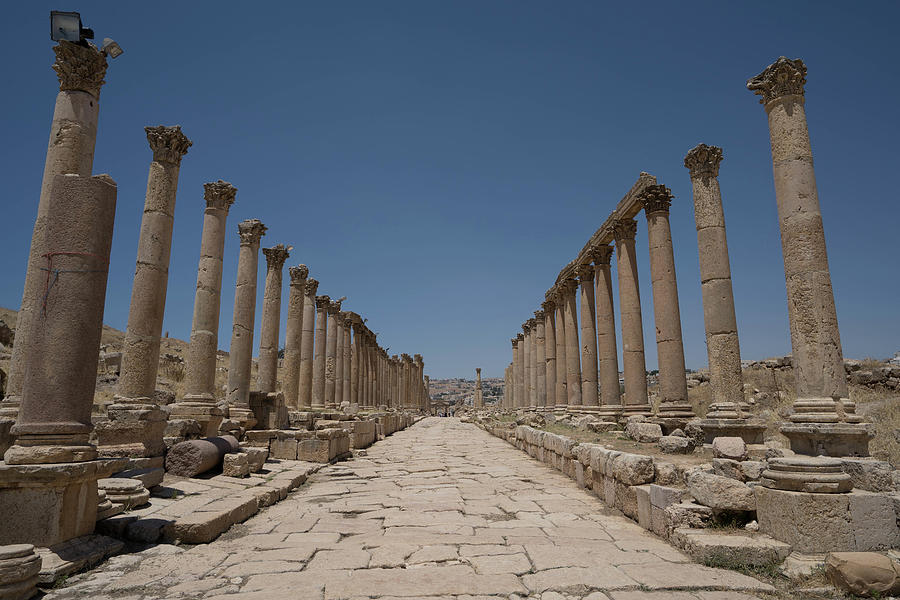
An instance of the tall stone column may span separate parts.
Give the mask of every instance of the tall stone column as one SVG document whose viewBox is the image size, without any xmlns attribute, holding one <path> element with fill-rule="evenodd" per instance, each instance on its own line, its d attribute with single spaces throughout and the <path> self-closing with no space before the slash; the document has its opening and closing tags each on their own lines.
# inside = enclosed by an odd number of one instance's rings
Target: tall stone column
<svg viewBox="0 0 900 600">
<path fill-rule="evenodd" d="M 516 370 L 519 349 L 518 348 L 518 338 L 511 338 L 512 356 L 512 361 L 510 365 L 510 380 L 508 386 L 506 395 L 509 400 L 506 407 L 513 409 L 517 407 L 516 389 L 517 385 Z"/>
<path fill-rule="evenodd" d="M 331 303 L 330 297 L 325 295 L 315 297 L 316 311 L 315 340 L 315 353 L 313 369 L 312 396 L 312 409 L 325 409 L 326 387 L 326 346 L 327 324 L 327 310 Z"/>
<path fill-rule="evenodd" d="M 741 418 L 745 416 L 743 409 L 744 400 L 741 362 L 722 200 L 717 176 L 722 158 L 722 148 L 700 144 L 686 154 L 684 165 L 689 169 L 692 184 L 695 218 L 698 240 L 700 271 L 710 382 L 713 398 L 706 416 L 710 418 Z"/>
<path fill-rule="evenodd" d="M 302 354 L 305 290 L 308 274 L 308 267 L 302 264 L 298 266 L 289 268 L 289 275 L 290 279 L 283 367 L 283 382 L 282 386 L 286 404 L 290 409 L 299 410 L 300 406 L 299 397 L 299 388 Z"/>
<path fill-rule="evenodd" d="M 344 351 L 343 346 L 344 336 L 345 320 L 342 311 L 338 311 L 334 317 L 334 321 L 336 329 L 334 380 L 334 405 L 338 409 L 343 399 L 343 382 L 344 378 L 343 369 L 343 357 Z"/>
<path fill-rule="evenodd" d="M 279 347 L 280 327 L 281 300 L 283 289 L 283 266 L 289 255 L 291 247 L 285 247 L 282 243 L 272 247 L 263 249 L 267 264 L 267 271 L 264 292 L 258 364 L 258 386 L 261 393 L 271 393 L 276 391 Z"/>
<path fill-rule="evenodd" d="M 62 41 L 53 49 L 56 57 L 53 67 L 59 79 L 59 88 L 51 124 L 50 138 L 47 149 L 39 199 L 25 276 L 25 282 L 21 306 L 17 316 L 16 338 L 12 350 L 6 387 L 6 396 L 0 403 L 0 418 L 16 418 L 24 380 L 27 349 L 29 345 L 31 324 L 41 313 L 41 293 L 46 283 L 46 273 L 40 270 L 47 265 L 44 255 L 49 251 L 46 236 L 49 197 L 54 176 L 61 174 L 75 174 L 87 177 L 91 176 L 98 120 L 100 88 L 103 84 L 107 66 L 106 56 L 94 47 Z M 0 449 L 4 442 L 0 437 Z"/>
<path fill-rule="evenodd" d="M 177 186 L 181 160 L 192 143 L 177 126 L 171 127 L 144 127 L 154 157 L 150 166 L 138 247 L 135 274 L 119 379 L 113 405 L 107 407 L 108 421 L 98 424 L 96 430 L 101 456 L 161 457 L 165 450 L 163 436 L 167 414 L 159 408 L 154 400 L 159 361 L 160 343 L 164 313 Z"/>
<path fill-rule="evenodd" d="M 430 415 L 434 414 L 432 412 L 430 392 L 430 377 L 426 374 L 424 378 L 425 382 L 425 406 L 426 414 Z"/>
<path fill-rule="evenodd" d="M 483 408 L 482 391 L 481 368 L 476 368 L 476 379 L 473 402 L 474 408 L 478 409 Z"/>
<path fill-rule="evenodd" d="M 598 410 L 599 404 L 598 380 L 597 345 L 596 327 L 594 267 L 588 263 L 576 267 L 580 292 L 579 297 L 581 324 L 581 345 L 582 405 L 584 409 L 593 411 Z"/>
<path fill-rule="evenodd" d="M 419 354 L 415 354 L 414 356 L 416 372 L 416 377 L 414 382 L 416 394 L 415 396 L 416 400 L 416 407 L 419 411 L 424 410 L 424 366 L 423 357 Z"/>
<path fill-rule="evenodd" d="M 545 372 L 544 406 L 552 409 L 555 405 L 556 383 L 556 360 L 555 305 L 550 299 L 543 301 L 542 306 L 544 317 L 544 341 L 545 357 L 544 374 Z"/>
<path fill-rule="evenodd" d="M 170 417 L 196 419 L 201 424 L 201 433 L 204 437 L 216 435 L 224 413 L 216 405 L 216 388 L 215 379 L 217 363 L 219 317 L 226 219 L 237 190 L 229 183 L 220 180 L 204 184 L 206 205 L 201 241 L 201 249 L 191 335 L 186 357 L 185 396 L 170 408 Z"/>
<path fill-rule="evenodd" d="M 556 327 L 555 332 L 556 336 L 556 369 L 557 367 L 555 402 L 555 411 L 559 412 L 565 411 L 568 404 L 567 377 L 567 352 L 565 318 L 565 299 L 558 288 L 555 288 L 553 292 L 553 299 L 556 309 L 555 319 Z"/>
<path fill-rule="evenodd" d="M 536 388 L 536 406 L 543 408 L 547 406 L 546 369 L 546 361 L 545 316 L 543 310 L 534 311 L 535 319 L 534 331 L 535 350 L 534 367 L 536 374 L 535 380 Z"/>
<path fill-rule="evenodd" d="M 768 116 L 776 196 L 785 270 L 792 351 L 797 397 L 790 423 L 783 426 L 782 433 L 790 439 L 792 449 L 799 454 L 841 456 L 852 455 L 867 456 L 871 430 L 858 424 L 861 420 L 849 398 L 821 214 L 818 200 L 812 154 L 806 121 L 804 89 L 807 69 L 802 61 L 780 58 L 747 83 L 747 87 L 760 96 Z"/>
<path fill-rule="evenodd" d="M 576 280 L 571 278 L 563 281 L 562 288 L 564 312 L 566 355 L 567 405 L 568 409 L 580 409 L 582 405 L 582 400 L 580 358 L 580 350 L 578 329 L 577 308 L 578 304 L 576 296 L 577 284 Z"/>
<path fill-rule="evenodd" d="M 601 396 L 601 415 L 609 417 L 618 417 L 622 411 L 620 392 L 613 296 L 610 260 L 613 249 L 610 245 L 594 248 L 592 255 L 595 271 L 595 288 L 598 358 L 598 372 Z"/>
<path fill-rule="evenodd" d="M 526 393 L 527 400 L 526 406 L 532 409 L 536 407 L 536 397 L 534 360 L 535 354 L 533 328 L 535 323 L 535 319 L 529 319 L 522 325 L 523 329 L 525 345 L 525 358 L 524 369 Z"/>
<path fill-rule="evenodd" d="M 618 280 L 622 333 L 625 391 L 624 414 L 628 416 L 638 414 L 648 416 L 652 413 L 648 400 L 646 370 L 643 342 L 643 332 L 635 247 L 635 240 L 637 224 L 635 220 L 624 220 L 616 223 L 614 229 L 616 247 Z"/>
<path fill-rule="evenodd" d="M 28 543 L 47 547 L 94 531 L 98 505 L 97 478 L 107 477 L 123 466 L 124 460 L 94 460 L 98 454 L 89 439 L 92 428 L 91 413 L 94 394 L 116 202 L 116 184 L 109 176 L 84 177 L 70 174 L 55 176 L 50 183 L 41 232 L 46 236 L 44 266 L 33 265 L 44 277 L 46 287 L 35 290 L 37 296 L 27 300 L 36 309 L 25 360 L 29 366 L 24 377 L 20 410 L 11 434 L 17 437 L 16 444 L 6 449 L 0 468 L 0 512 L 8 523 L 0 529 L 0 545 Z"/>
<path fill-rule="evenodd" d="M 518 408 L 524 407 L 528 407 L 528 400 L 526 395 L 525 376 L 525 338 L 524 334 L 520 333 L 516 336 L 517 342 L 517 350 L 515 370 L 516 386 L 516 404 Z"/>
<path fill-rule="evenodd" d="M 679 305 L 674 257 L 669 220 L 669 210 L 672 199 L 671 191 L 665 185 L 651 185 L 644 191 L 641 200 L 648 223 L 648 236 L 659 371 L 658 379 L 659 399 L 658 415 L 665 431 L 684 427 L 687 421 L 696 416 L 688 399 Z"/>
<path fill-rule="evenodd" d="M 301 410 L 311 408 L 312 404 L 314 371 L 314 350 L 315 330 L 317 317 L 316 310 L 316 295 L 319 282 L 312 277 L 305 282 L 302 327 L 301 350 L 299 384 L 299 406 Z"/>
<path fill-rule="evenodd" d="M 341 403 L 345 402 L 349 404 L 351 403 L 352 354 L 351 335 L 352 319 L 349 312 L 342 313 L 343 320 L 342 367 L 342 392 Z"/>
<path fill-rule="evenodd" d="M 248 422 L 254 419 L 249 403 L 254 325 L 256 304 L 259 249 L 261 238 L 268 228 L 258 219 L 249 219 L 237 224 L 240 240 L 231 343 L 229 353 L 229 366 L 226 395 L 229 409 L 229 418 L 240 423 L 242 427 L 248 429 L 254 425 Z"/>
<path fill-rule="evenodd" d="M 401 354 L 398 363 L 398 389 L 400 404 L 401 409 L 408 409 L 408 395 L 407 397 L 408 387 L 406 384 L 406 366 L 405 355 Z"/>
<path fill-rule="evenodd" d="M 504 370 L 504 387 L 503 394 L 500 405 L 501 408 L 508 408 L 510 405 L 511 396 L 510 373 L 510 368 L 508 365 Z"/>
<path fill-rule="evenodd" d="M 353 334 L 352 339 L 351 357 L 350 378 L 350 401 L 351 405 L 359 406 L 361 402 L 360 397 L 360 366 L 361 320 L 356 313 L 351 313 L 351 325 Z"/>
</svg>

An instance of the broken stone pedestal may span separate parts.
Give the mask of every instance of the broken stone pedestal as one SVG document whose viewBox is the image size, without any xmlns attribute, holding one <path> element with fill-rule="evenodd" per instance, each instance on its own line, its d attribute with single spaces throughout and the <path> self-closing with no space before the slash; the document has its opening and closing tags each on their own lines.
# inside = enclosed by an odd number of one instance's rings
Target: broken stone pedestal
<svg viewBox="0 0 900 600">
<path fill-rule="evenodd" d="M 104 491 L 108 500 L 112 503 L 122 505 L 126 510 L 142 506 L 148 503 L 150 498 L 150 493 L 139 480 L 124 478 L 105 478 L 98 480 L 98 489 Z"/>
<path fill-rule="evenodd" d="M 704 437 L 704 443 L 709 444 L 717 437 L 741 437 L 746 444 L 764 444 L 764 433 L 767 426 L 759 420 L 748 418 L 706 418 L 696 421 L 703 431 Z"/>
<path fill-rule="evenodd" d="M 291 426 L 288 408 L 285 402 L 285 395 L 281 392 L 251 392 L 249 401 L 250 409 L 253 413 L 256 422 L 255 429 L 287 429 Z"/>
<path fill-rule="evenodd" d="M 35 547 L 30 544 L 13 544 L 15 545 L 0 546 L 0 598 L 7 600 L 27 600 L 37 594 L 38 575 L 41 569 L 41 557 L 35 553 Z"/>
<path fill-rule="evenodd" d="M 868 447 L 869 441 L 874 435 L 872 424 L 853 422 L 792 422 L 783 424 L 780 432 L 790 440 L 791 450 L 798 454 L 813 456 L 823 455 L 838 457 L 864 457 L 869 456 Z"/>
</svg>

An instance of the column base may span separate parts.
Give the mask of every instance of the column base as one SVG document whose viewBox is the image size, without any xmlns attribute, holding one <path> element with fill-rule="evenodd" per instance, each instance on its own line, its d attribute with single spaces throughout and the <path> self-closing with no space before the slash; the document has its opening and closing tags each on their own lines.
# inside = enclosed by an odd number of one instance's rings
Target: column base
<svg viewBox="0 0 900 600">
<path fill-rule="evenodd" d="M 872 424 L 868 423 L 801 423 L 793 422 L 782 425 L 780 432 L 789 439 L 791 450 L 798 454 L 810 456 L 817 456 L 821 455 L 834 457 L 853 456 L 864 457 L 869 456 L 868 444 L 874 435 Z"/>
<path fill-rule="evenodd" d="M 0 528 L 0 545 L 27 543 L 45 547 L 93 532 L 97 515 L 98 501 L 97 480 L 122 469 L 127 462 L 125 458 L 82 462 L 15 465 L 0 463 L 0 514 L 15 517 L 15 526 Z"/>
<path fill-rule="evenodd" d="M 98 452 L 101 457 L 111 458 L 118 457 L 150 457 L 161 456 L 166 452 L 163 437 L 167 422 L 167 414 L 154 403 L 125 402 L 117 398 L 118 402 L 107 407 L 107 413 L 111 420 L 95 424 L 95 430 L 98 441 Z"/>
<path fill-rule="evenodd" d="M 4 461 L 9 465 L 32 465 L 66 463 L 77 463 L 93 461 L 98 455 L 96 447 L 88 442 L 88 436 L 79 434 L 47 435 L 40 435 L 22 434 L 17 437 L 16 443 L 10 446 L 4 454 Z"/>
<path fill-rule="evenodd" d="M 819 493 L 836 493 L 849 492 L 853 487 L 851 477 L 843 472 L 843 466 L 840 460 L 822 457 L 794 456 L 796 457 L 774 458 L 769 460 L 767 469 L 763 471 L 760 481 L 761 485 L 771 489 L 800 492 Z"/>
<path fill-rule="evenodd" d="M 741 437 L 746 444 L 764 444 L 764 433 L 767 426 L 761 421 L 756 419 L 740 418 L 705 418 L 697 421 L 704 434 L 704 443 L 709 444 L 717 437 Z"/>
<path fill-rule="evenodd" d="M 254 424 L 245 426 L 245 430 L 255 427 L 261 429 L 286 429 L 290 427 L 290 421 L 289 410 L 285 402 L 284 394 L 280 392 L 265 393 L 261 392 L 251 392 L 249 400 L 250 404 L 249 409 L 252 413 Z M 237 408 L 243 411 L 243 406 Z"/>
<path fill-rule="evenodd" d="M 625 404 L 621 413 L 621 416 L 625 418 L 638 415 L 647 417 L 652 416 L 652 408 L 649 403 L 645 403 L 641 404 Z"/>
<path fill-rule="evenodd" d="M 601 405 L 597 413 L 600 417 L 604 418 L 608 418 L 615 419 L 622 415 L 623 411 L 623 407 L 620 405 Z"/>
<path fill-rule="evenodd" d="M 229 407 L 228 412 L 228 420 L 234 421 L 241 429 L 246 430 L 252 429 L 258 422 L 254 413 L 250 408 L 244 407 Z"/>
<path fill-rule="evenodd" d="M 218 434 L 219 427 L 224 417 L 225 411 L 207 401 L 193 401 L 191 396 L 185 396 L 183 401 L 171 405 L 169 414 L 170 418 L 194 419 L 200 424 L 201 429 L 200 433 L 201 437 L 212 437 Z"/>
</svg>

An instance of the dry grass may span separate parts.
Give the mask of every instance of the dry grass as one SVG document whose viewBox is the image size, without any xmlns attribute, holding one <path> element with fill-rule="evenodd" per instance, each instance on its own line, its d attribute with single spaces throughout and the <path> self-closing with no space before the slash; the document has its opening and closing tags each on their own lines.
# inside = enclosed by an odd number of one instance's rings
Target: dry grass
<svg viewBox="0 0 900 600">
<path fill-rule="evenodd" d="M 890 462 L 893 467 L 897 468 L 900 464 L 900 403 L 900 395 L 882 387 L 872 388 L 854 385 L 850 385 L 850 399 L 857 403 L 857 412 L 865 417 L 865 421 L 873 423 L 875 428 L 875 435 L 870 444 L 870 453 L 873 457 Z"/>
</svg>

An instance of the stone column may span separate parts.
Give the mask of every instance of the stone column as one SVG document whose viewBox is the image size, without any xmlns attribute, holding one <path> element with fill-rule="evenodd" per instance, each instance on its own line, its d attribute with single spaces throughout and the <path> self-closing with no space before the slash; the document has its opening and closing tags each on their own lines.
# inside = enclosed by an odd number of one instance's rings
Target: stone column
<svg viewBox="0 0 900 600">
<path fill-rule="evenodd" d="M 577 282 L 571 278 L 564 281 L 562 287 L 565 325 L 566 361 L 567 399 L 567 405 L 569 409 L 580 409 L 582 403 L 580 357 L 580 350 L 578 330 L 577 307 L 578 303 L 576 298 Z"/>
<path fill-rule="evenodd" d="M 513 409 L 517 407 L 516 388 L 517 379 L 516 376 L 516 366 L 518 358 L 518 342 L 517 338 L 511 338 L 512 356 L 512 361 L 509 368 L 510 370 L 510 379 L 505 396 L 507 396 L 509 400 L 506 407 Z"/>
<path fill-rule="evenodd" d="M 75 43 L 63 41 L 53 48 L 56 55 L 54 66 L 60 84 L 53 115 L 38 204 L 26 271 L 24 289 L 21 306 L 17 316 L 16 336 L 12 351 L 4 399 L 0 403 L 0 417 L 15 419 L 21 397 L 32 321 L 40 316 L 42 292 L 46 282 L 46 273 L 40 269 L 46 267 L 46 255 L 49 246 L 46 237 L 50 188 L 56 175 L 69 173 L 89 177 L 92 172 L 99 108 L 99 97 L 107 67 L 106 56 L 92 46 L 84 47 Z M 0 450 L 4 442 L 0 438 Z"/>
<path fill-rule="evenodd" d="M 481 368 L 476 368 L 476 379 L 473 402 L 474 408 L 478 409 L 483 408 L 482 391 Z"/>
<path fill-rule="evenodd" d="M 524 346 L 525 350 L 524 361 L 524 380 L 526 400 L 525 407 L 534 408 L 536 404 L 534 369 L 534 347 L 532 331 L 534 322 L 534 319 L 528 319 L 522 326 L 524 337 Z"/>
<path fill-rule="evenodd" d="M 344 349 L 343 345 L 344 341 L 345 320 L 343 312 L 339 311 L 334 315 L 334 320 L 336 327 L 335 360 L 334 375 L 335 379 L 334 384 L 334 406 L 339 409 L 343 399 L 343 384 L 344 380 L 343 363 Z"/>
<path fill-rule="evenodd" d="M 679 305 L 674 257 L 669 220 L 669 210 L 672 199 L 671 191 L 665 185 L 651 185 L 644 191 L 641 200 L 648 223 L 648 237 L 659 372 L 658 379 L 659 400 L 658 415 L 666 432 L 685 426 L 687 421 L 696 416 L 688 399 Z"/>
<path fill-rule="evenodd" d="M 425 375 L 425 406 L 426 414 L 432 415 L 431 401 L 430 394 L 430 377 L 427 375 Z"/>
<path fill-rule="evenodd" d="M 528 407 L 528 400 L 526 395 L 525 376 L 525 339 L 524 334 L 520 333 L 516 336 L 517 342 L 517 349 L 515 370 L 516 386 L 515 390 L 516 404 L 517 408 Z"/>
<path fill-rule="evenodd" d="M 636 221 L 630 219 L 616 222 L 614 229 L 617 259 L 617 269 L 621 314 L 625 389 L 624 414 L 628 416 L 637 414 L 648 416 L 652 413 L 648 400 L 646 370 L 643 343 L 643 334 L 639 287 L 635 249 Z"/>
<path fill-rule="evenodd" d="M 309 277 L 305 283 L 302 328 L 299 386 L 299 408 L 302 410 L 311 408 L 312 404 L 314 371 L 314 350 L 315 330 L 317 317 L 316 310 L 316 295 L 319 281 Z"/>
<path fill-rule="evenodd" d="M 283 382 L 282 387 L 288 409 L 300 410 L 299 388 L 302 359 L 303 332 L 304 326 L 305 291 L 309 271 L 306 265 L 301 265 L 289 268 L 289 275 L 290 279 L 283 367 Z"/>
<path fill-rule="evenodd" d="M 555 407 L 556 382 L 557 370 L 556 361 L 555 304 L 549 299 L 542 303 L 542 307 L 544 316 L 544 335 L 545 363 L 544 367 L 545 377 L 545 388 L 543 394 L 544 406 L 550 408 Z"/>
<path fill-rule="evenodd" d="M 397 363 L 398 381 L 398 390 L 399 407 L 406 410 L 408 403 L 406 392 L 405 365 L 405 361 L 401 353 Z"/>
<path fill-rule="evenodd" d="M 419 353 L 414 355 L 416 374 L 414 384 L 416 404 L 416 408 L 419 410 L 424 410 L 424 365 L 423 358 Z"/>
<path fill-rule="evenodd" d="M 0 529 L 0 545 L 29 543 L 45 547 L 94 532 L 98 503 L 97 480 L 123 468 L 125 460 L 96 460 L 96 448 L 90 443 L 92 402 L 94 396 L 116 202 L 116 183 L 106 175 L 87 177 L 72 174 L 55 176 L 49 186 L 41 232 L 46 236 L 44 266 L 32 265 L 45 282 L 27 302 L 36 309 L 30 334 L 20 408 L 17 422 L 11 429 L 17 443 L 7 449 L 0 465 L 0 513 L 8 523 Z M 9 568 L 2 575 L 9 580 Z"/>
<path fill-rule="evenodd" d="M 411 401 L 409 393 L 410 386 L 409 385 L 409 377 L 410 373 L 409 368 L 411 360 L 408 354 L 401 354 L 401 385 L 402 407 L 405 409 L 411 409 Z"/>
<path fill-rule="evenodd" d="M 170 127 L 144 127 L 148 141 L 153 152 L 149 173 L 125 340 L 122 352 L 122 362 L 114 403 L 106 408 L 110 420 L 95 427 L 102 456 L 161 457 L 165 451 L 163 436 L 167 414 L 158 407 L 154 399 L 159 362 L 160 344 L 166 295 L 177 186 L 181 160 L 192 144 L 178 126 Z"/>
<path fill-rule="evenodd" d="M 204 184 L 206 205 L 201 242 L 201 248 L 191 336 L 186 358 L 185 394 L 182 400 L 171 407 L 170 417 L 197 420 L 201 426 L 201 434 L 205 437 L 216 435 L 224 412 L 216 406 L 216 387 L 215 380 L 217 361 L 221 284 L 227 213 L 235 200 L 236 190 L 229 182 L 219 181 Z"/>
<path fill-rule="evenodd" d="M 248 429 L 253 426 L 248 421 L 254 420 L 249 401 L 254 327 L 257 291 L 258 262 L 260 241 L 268 228 L 258 219 L 249 219 L 237 224 L 240 240 L 231 343 L 229 353 L 229 366 L 226 397 L 228 402 L 229 416 L 234 421 L 242 423 L 242 427 Z"/>
<path fill-rule="evenodd" d="M 561 294 L 559 289 L 555 288 L 553 292 L 553 301 L 555 305 L 555 319 L 556 327 L 555 331 L 556 343 L 556 374 L 555 411 L 560 412 L 565 411 L 568 403 L 567 380 L 567 358 L 566 339 L 565 316 L 565 299 Z"/>
<path fill-rule="evenodd" d="M 510 405 L 512 390 L 510 382 L 510 366 L 507 366 L 504 370 L 504 389 L 500 407 L 505 409 L 509 407 Z"/>
<path fill-rule="evenodd" d="M 351 325 L 353 334 L 352 339 L 351 357 L 350 378 L 350 401 L 351 405 L 360 406 L 360 388 L 359 384 L 360 370 L 360 351 L 361 321 L 359 317 L 356 313 L 351 313 Z"/>
<path fill-rule="evenodd" d="M 534 367 L 536 374 L 535 380 L 536 386 L 536 406 L 543 408 L 547 406 L 546 360 L 545 317 L 543 310 L 534 311 L 535 319 L 535 324 L 533 329 L 535 350 Z"/>
<path fill-rule="evenodd" d="M 582 405 L 585 410 L 597 411 L 599 407 L 598 380 L 597 345 L 594 283 L 594 267 L 589 264 L 582 264 L 575 269 L 578 277 L 581 324 L 581 341 Z"/>
<path fill-rule="evenodd" d="M 707 345 L 710 383 L 713 399 L 707 412 L 707 418 L 743 418 L 744 397 L 741 362 L 722 200 L 717 176 L 722 156 L 722 148 L 700 144 L 687 153 L 684 161 L 685 167 L 689 169 L 692 185 L 699 254 L 701 284 Z"/>
<path fill-rule="evenodd" d="M 858 424 L 861 420 L 849 398 L 821 215 L 817 193 L 812 155 L 805 114 L 804 86 L 806 79 L 806 68 L 802 61 L 781 58 L 746 83 L 749 89 L 760 95 L 768 116 L 776 196 L 785 270 L 793 364 L 797 396 L 791 421 L 781 429 L 790 440 L 792 450 L 800 454 L 840 456 L 868 454 L 868 442 L 872 432 Z"/>
<path fill-rule="evenodd" d="M 286 247 L 282 244 L 261 250 L 266 257 L 267 267 L 263 304 L 258 365 L 258 386 L 261 394 L 276 392 L 280 329 L 280 312 L 283 287 L 283 266 L 288 257 L 292 247 Z"/>
<path fill-rule="evenodd" d="M 610 260 L 613 249 L 610 245 L 594 248 L 592 254 L 595 270 L 595 291 L 598 353 L 598 371 L 601 395 L 601 415 L 609 417 L 617 417 L 622 413 L 617 355 L 617 348 Z"/>
<path fill-rule="evenodd" d="M 325 295 L 315 297 L 316 311 L 315 340 L 315 353 L 313 369 L 312 396 L 312 409 L 325 409 L 326 387 L 326 345 L 327 323 L 327 310 L 331 303 L 330 297 Z"/>
<path fill-rule="evenodd" d="M 351 333 L 352 321 L 351 314 L 345 311 L 342 315 L 344 322 L 343 329 L 342 360 L 343 364 L 342 369 L 342 392 L 341 403 L 346 402 L 348 405 L 352 403 L 351 399 L 352 359 Z"/>
</svg>

